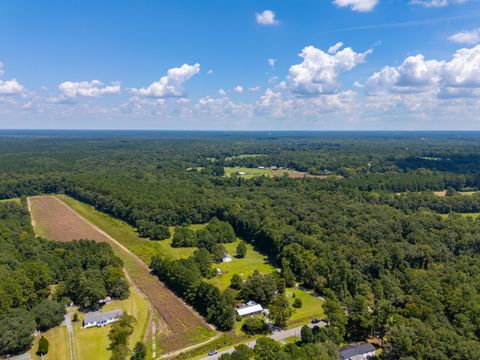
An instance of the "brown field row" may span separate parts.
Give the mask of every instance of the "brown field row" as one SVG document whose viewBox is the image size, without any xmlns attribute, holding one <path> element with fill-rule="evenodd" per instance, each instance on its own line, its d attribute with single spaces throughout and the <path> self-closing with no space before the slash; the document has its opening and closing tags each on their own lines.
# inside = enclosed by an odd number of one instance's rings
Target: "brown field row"
<svg viewBox="0 0 480 360">
<path fill-rule="evenodd" d="M 35 230 L 38 236 L 58 241 L 69 241 L 81 239 L 88 239 L 98 241 L 107 242 L 111 245 L 115 252 L 124 262 L 129 275 L 134 284 L 147 298 L 155 308 L 168 327 L 167 336 L 162 336 L 161 346 L 163 351 L 173 351 L 189 344 L 187 337 L 183 335 L 195 328 L 212 329 L 209 325 L 193 310 L 177 297 L 157 278 L 151 274 L 149 268 L 141 259 L 100 229 L 86 221 L 58 198 L 51 196 L 36 196 L 29 198 L 29 205 Z"/>
</svg>

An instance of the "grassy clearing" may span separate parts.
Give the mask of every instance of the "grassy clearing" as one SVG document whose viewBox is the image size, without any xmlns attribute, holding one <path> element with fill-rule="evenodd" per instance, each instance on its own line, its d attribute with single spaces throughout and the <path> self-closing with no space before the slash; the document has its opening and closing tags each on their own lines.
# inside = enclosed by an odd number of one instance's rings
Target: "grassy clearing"
<svg viewBox="0 0 480 360">
<path fill-rule="evenodd" d="M 265 169 L 252 168 L 240 167 L 225 167 L 224 169 L 226 177 L 237 176 L 240 171 L 246 174 L 241 176 L 243 178 L 247 178 L 247 179 L 259 176 L 266 176 L 270 177 L 277 176 L 281 176 L 288 173 L 292 170 L 272 170 L 267 168 Z"/>
<path fill-rule="evenodd" d="M 264 157 L 268 155 L 265 154 L 240 154 L 242 155 L 227 157 L 226 156 L 225 161 L 230 161 L 235 159 L 250 158 Z"/>
<path fill-rule="evenodd" d="M 244 279 L 251 275 L 256 269 L 261 273 L 270 273 L 277 270 L 270 264 L 267 257 L 256 251 L 252 245 L 246 242 L 247 248 L 247 253 L 245 258 L 240 259 L 233 257 L 232 262 L 215 264 L 212 266 L 221 270 L 223 274 L 219 276 L 216 276 L 208 280 L 211 283 L 216 286 L 221 290 L 223 290 L 229 287 L 231 278 L 234 274 L 238 274 Z M 233 256 L 235 255 L 236 248 L 240 240 L 237 240 L 236 242 L 224 245 L 228 253 Z"/>
<path fill-rule="evenodd" d="M 69 343 L 68 332 L 65 324 L 57 327 L 53 328 L 42 334 L 49 342 L 49 350 L 48 354 L 43 357 L 44 360 L 64 360 L 69 358 L 70 349 L 69 348 Z M 35 337 L 33 345 L 29 352 L 33 360 L 40 360 L 41 356 L 36 355 L 36 351 L 38 348 L 38 344 L 39 338 Z"/>
<path fill-rule="evenodd" d="M 21 202 L 20 198 L 11 198 L 9 199 L 0 199 L 0 203 L 9 202 L 14 202 L 18 204 L 22 203 Z"/>
<path fill-rule="evenodd" d="M 473 196 L 479 194 L 480 194 L 480 191 L 459 191 L 455 192 L 455 195 L 468 196 Z M 437 191 L 433 192 L 434 195 L 440 197 L 445 197 L 447 193 L 446 189 L 442 191 Z"/>
<path fill-rule="evenodd" d="M 445 214 L 439 214 L 441 217 L 446 218 L 451 215 L 454 214 L 460 215 L 461 217 L 466 218 L 470 217 L 474 219 L 476 219 L 480 217 L 480 213 L 457 213 L 451 212 L 453 213 Z"/>
<path fill-rule="evenodd" d="M 288 326 L 291 327 L 297 326 L 303 323 L 309 322 L 311 320 L 315 318 L 322 319 L 324 315 L 323 305 L 324 301 L 300 289 L 296 288 L 286 288 L 286 297 L 292 304 L 296 297 L 302 299 L 302 307 L 298 309 L 292 307 L 293 313 L 291 317 L 288 322 Z M 295 294 L 295 297 L 292 295 Z"/>
<path fill-rule="evenodd" d="M 79 313 L 79 322 L 73 323 L 75 338 L 75 347 L 77 356 L 77 360 L 81 360 L 94 359 L 105 360 L 109 359 L 111 352 L 107 349 L 109 345 L 108 334 L 110 330 L 111 326 L 84 329 L 81 326 L 84 314 Z M 110 304 L 106 305 L 101 310 L 105 312 L 116 309 L 120 309 L 134 316 L 136 320 L 134 331 L 129 341 L 130 348 L 132 349 L 135 343 L 143 340 L 145 332 L 149 319 L 149 306 L 143 297 L 139 294 L 137 290 L 131 287 L 130 290 L 130 295 L 128 299 L 119 301 L 114 301 Z"/>
</svg>

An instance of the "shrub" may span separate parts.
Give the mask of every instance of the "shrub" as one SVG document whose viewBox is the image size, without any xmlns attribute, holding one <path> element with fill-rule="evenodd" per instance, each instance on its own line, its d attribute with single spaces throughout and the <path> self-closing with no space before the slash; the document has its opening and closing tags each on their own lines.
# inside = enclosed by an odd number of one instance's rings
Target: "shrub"
<svg viewBox="0 0 480 360">
<path fill-rule="evenodd" d="M 294 302 L 293 303 L 293 307 L 297 308 L 301 308 L 303 304 L 302 305 L 302 300 L 299 298 L 295 298 Z"/>
<path fill-rule="evenodd" d="M 42 335 L 39 341 L 38 348 L 36 354 L 40 356 L 42 355 L 46 355 L 48 353 L 49 347 L 49 343 L 47 339 L 43 336 Z"/>
<path fill-rule="evenodd" d="M 267 333 L 271 330 L 265 320 L 259 317 L 250 317 L 245 320 L 245 321 L 242 327 L 243 331 L 251 335 L 256 334 L 265 334 Z"/>
</svg>

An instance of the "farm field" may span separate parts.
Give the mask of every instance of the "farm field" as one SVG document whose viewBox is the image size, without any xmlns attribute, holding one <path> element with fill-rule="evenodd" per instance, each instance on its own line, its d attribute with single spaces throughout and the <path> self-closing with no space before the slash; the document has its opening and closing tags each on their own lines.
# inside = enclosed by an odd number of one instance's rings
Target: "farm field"
<svg viewBox="0 0 480 360">
<path fill-rule="evenodd" d="M 175 227 L 168 227 L 172 236 L 168 239 L 157 241 L 152 241 L 140 237 L 135 229 L 127 223 L 121 220 L 112 217 L 97 210 L 92 206 L 81 202 L 66 195 L 60 194 L 55 196 L 60 199 L 83 217 L 93 224 L 101 228 L 142 259 L 148 265 L 151 261 L 152 256 L 158 255 L 176 259 L 182 258 L 186 258 L 193 254 L 195 248 L 172 248 L 171 243 L 173 236 Z M 203 224 L 193 224 L 189 226 L 193 230 L 197 230 L 203 227 Z"/>
<path fill-rule="evenodd" d="M 200 316 L 187 306 L 168 289 L 157 278 L 150 274 L 148 267 L 140 258 L 126 248 L 123 243 L 124 238 L 118 240 L 122 245 L 118 243 L 107 235 L 84 220 L 58 198 L 51 196 L 31 197 L 29 201 L 35 228 L 38 235 L 45 234 L 47 238 L 60 241 L 66 241 L 85 238 L 109 242 L 118 256 L 122 259 L 130 277 L 135 285 L 145 294 L 166 324 L 167 328 L 161 338 L 160 347 L 165 353 L 206 339 L 214 334 L 210 327 Z M 111 228 L 102 228 L 108 232 Z M 88 221 L 94 216 L 90 214 Z M 110 235 L 116 236 L 115 232 Z M 97 226 L 95 222 L 91 222 Z"/>
<path fill-rule="evenodd" d="M 249 276 L 256 270 L 264 274 L 270 273 L 276 271 L 275 267 L 271 265 L 266 256 L 260 253 L 250 244 L 245 242 L 247 246 L 247 252 L 245 258 L 239 259 L 234 256 L 236 248 L 240 240 L 235 241 L 237 242 L 227 244 L 223 244 L 229 254 L 233 257 L 232 262 L 215 264 L 212 266 L 215 268 L 219 268 L 223 274 L 212 278 L 207 281 L 218 287 L 222 291 L 230 286 L 230 278 L 235 274 L 241 275 L 242 279 L 245 279 Z"/>
<path fill-rule="evenodd" d="M 41 334 L 46 337 L 49 342 L 49 351 L 47 355 L 43 356 L 43 360 L 64 360 L 69 358 L 70 349 L 69 348 L 69 341 L 68 332 L 66 327 L 63 323 L 62 325 L 55 327 Z M 36 355 L 36 353 L 38 346 L 39 337 L 35 337 L 33 345 L 29 352 L 30 355 L 33 360 L 41 360 L 41 356 Z M 80 358 L 77 360 L 81 360 Z"/>
</svg>

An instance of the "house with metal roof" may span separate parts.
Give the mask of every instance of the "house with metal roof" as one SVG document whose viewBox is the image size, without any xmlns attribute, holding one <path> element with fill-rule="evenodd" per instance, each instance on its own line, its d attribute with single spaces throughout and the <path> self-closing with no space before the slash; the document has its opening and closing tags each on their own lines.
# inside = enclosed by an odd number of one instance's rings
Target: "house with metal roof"
<svg viewBox="0 0 480 360">
<path fill-rule="evenodd" d="M 255 315 L 260 314 L 262 314 L 264 310 L 262 306 L 252 301 L 248 301 L 247 305 L 237 308 L 236 310 L 239 316 L 243 317 Z"/>
<path fill-rule="evenodd" d="M 341 360 L 361 360 L 373 358 L 375 355 L 375 347 L 371 344 L 367 342 L 360 342 L 356 343 L 353 343 L 349 345 L 342 347 L 339 351 Z"/>
<path fill-rule="evenodd" d="M 84 315 L 83 326 L 84 328 L 95 327 L 101 327 L 109 324 L 119 320 L 122 315 L 122 310 L 114 310 L 107 312 L 99 312 L 101 311 L 87 313 Z"/>
</svg>

